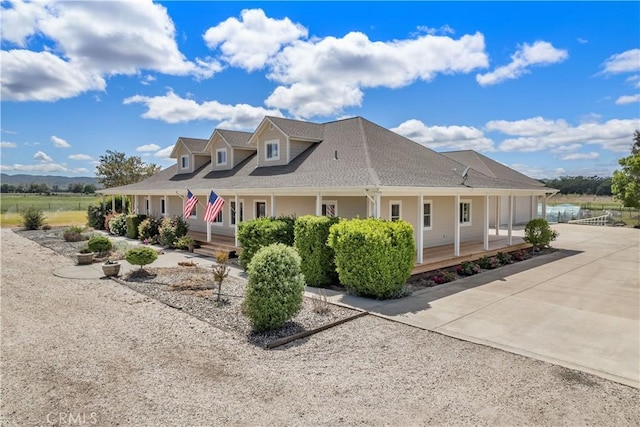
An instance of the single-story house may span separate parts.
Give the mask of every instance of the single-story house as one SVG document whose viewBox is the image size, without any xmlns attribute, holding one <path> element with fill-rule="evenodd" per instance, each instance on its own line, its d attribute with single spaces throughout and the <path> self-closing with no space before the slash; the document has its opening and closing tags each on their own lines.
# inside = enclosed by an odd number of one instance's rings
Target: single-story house
<svg viewBox="0 0 640 427">
<path fill-rule="evenodd" d="M 537 216 L 539 202 L 557 191 L 472 150 L 439 153 L 360 117 L 321 123 L 317 123 L 266 116 L 254 132 L 215 129 L 209 139 L 178 138 L 171 155 L 176 164 L 138 183 L 99 190 L 102 195 L 120 195 L 132 197 L 135 212 L 158 216 L 182 215 L 187 188 L 201 201 L 189 219 L 190 230 L 206 233 L 208 242 L 220 235 L 232 240 L 240 222 L 263 216 L 298 215 L 333 215 L 347 218 L 360 217 L 376 217 L 391 220 L 403 219 L 412 224 L 415 231 L 416 263 L 423 264 L 425 248 L 452 246 L 452 257 L 460 256 L 460 243 L 479 242 L 485 250 L 489 248 L 489 228 L 505 225 L 511 242 L 512 225 L 525 222 Z M 207 198 L 211 189 L 227 201 L 214 223 L 208 224 L 202 219 Z"/>
</svg>

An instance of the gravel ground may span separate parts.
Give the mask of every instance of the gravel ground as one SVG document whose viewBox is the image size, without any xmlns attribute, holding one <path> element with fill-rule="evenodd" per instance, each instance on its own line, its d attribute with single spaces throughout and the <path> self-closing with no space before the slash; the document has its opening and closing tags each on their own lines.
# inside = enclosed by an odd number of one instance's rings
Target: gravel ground
<svg viewBox="0 0 640 427">
<path fill-rule="evenodd" d="M 238 337 L 109 280 L 68 280 L 52 276 L 51 271 L 71 261 L 8 230 L 1 230 L 0 339 L 1 385 L 0 424 L 5 425 L 340 425 L 640 425 L 639 391 L 590 375 L 369 316 L 363 317 L 275 350 L 263 350 Z"/>
</svg>

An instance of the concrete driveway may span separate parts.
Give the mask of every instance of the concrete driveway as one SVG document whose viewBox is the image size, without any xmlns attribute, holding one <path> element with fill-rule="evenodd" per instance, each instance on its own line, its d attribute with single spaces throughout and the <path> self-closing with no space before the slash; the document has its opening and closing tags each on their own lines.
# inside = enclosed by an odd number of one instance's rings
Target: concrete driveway
<svg viewBox="0 0 640 427">
<path fill-rule="evenodd" d="M 559 224 L 553 227 L 561 233 L 554 245 L 560 251 L 416 293 L 408 298 L 383 302 L 338 294 L 330 295 L 330 301 L 369 311 L 373 314 L 406 324 L 590 373 L 638 388 L 640 384 L 640 255 L 639 251 L 640 231 L 636 229 Z"/>
</svg>

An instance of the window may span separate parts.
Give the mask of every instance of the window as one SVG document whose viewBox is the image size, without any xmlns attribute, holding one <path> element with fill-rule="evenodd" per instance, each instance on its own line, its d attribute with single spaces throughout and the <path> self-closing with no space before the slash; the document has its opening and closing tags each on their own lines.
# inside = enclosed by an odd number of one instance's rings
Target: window
<svg viewBox="0 0 640 427">
<path fill-rule="evenodd" d="M 149 198 L 147 198 L 145 199 L 146 205 L 145 204 L 146 208 L 146 212 L 148 215 L 150 207 L 150 203 Z"/>
<path fill-rule="evenodd" d="M 161 201 L 161 214 L 165 215 L 164 214 L 166 213 L 166 209 L 165 206 L 166 202 L 164 198 Z"/>
<path fill-rule="evenodd" d="M 399 201 L 391 201 L 390 204 L 390 213 L 389 217 L 391 221 L 397 221 L 401 219 L 401 202 Z"/>
<path fill-rule="evenodd" d="M 322 205 L 322 213 L 321 211 L 322 216 L 334 217 L 338 216 L 337 209 L 337 201 L 324 201 Z"/>
<path fill-rule="evenodd" d="M 189 155 L 182 155 L 181 158 L 181 168 L 184 169 L 188 169 L 189 167 Z"/>
<path fill-rule="evenodd" d="M 471 201 L 467 200 L 465 201 L 461 201 L 460 204 L 460 214 L 459 221 L 461 225 L 471 225 Z"/>
<path fill-rule="evenodd" d="M 194 206 L 189 217 L 191 219 L 196 219 L 197 217 L 197 206 L 198 205 Z"/>
<path fill-rule="evenodd" d="M 423 204 L 423 228 L 426 229 L 431 229 L 432 225 L 432 202 L 430 201 L 425 201 Z"/>
<path fill-rule="evenodd" d="M 235 226 L 236 222 L 236 202 L 231 200 L 230 205 L 230 224 Z M 243 222 L 243 213 L 244 203 L 241 199 L 238 203 L 239 204 L 238 217 L 238 223 Z"/>
<path fill-rule="evenodd" d="M 255 217 L 258 218 L 266 217 L 266 202 L 264 201 L 257 201 L 255 205 L 256 210 L 255 213 Z"/>
<path fill-rule="evenodd" d="M 213 225 L 217 225 L 219 226 L 223 225 L 223 209 L 221 209 L 218 213 L 216 217 L 213 222 Z"/>
<path fill-rule="evenodd" d="M 279 141 L 275 140 L 276 141 L 267 141 L 265 144 L 266 152 L 265 159 L 268 160 L 279 160 Z"/>
<path fill-rule="evenodd" d="M 216 152 L 216 165 L 222 166 L 227 164 L 227 150 L 223 148 L 224 149 L 217 149 Z"/>
</svg>

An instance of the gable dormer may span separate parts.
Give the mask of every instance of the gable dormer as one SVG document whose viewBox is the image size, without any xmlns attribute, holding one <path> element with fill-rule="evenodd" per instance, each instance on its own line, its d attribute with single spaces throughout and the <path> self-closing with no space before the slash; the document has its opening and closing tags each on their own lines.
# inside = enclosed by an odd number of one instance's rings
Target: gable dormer
<svg viewBox="0 0 640 427">
<path fill-rule="evenodd" d="M 256 147 L 248 145 L 247 142 L 252 134 L 248 132 L 234 131 L 230 130 L 216 129 L 209 140 L 204 150 L 210 155 L 212 171 L 230 170 L 251 155 L 256 152 Z"/>
<path fill-rule="evenodd" d="M 192 173 L 210 160 L 210 155 L 205 150 L 208 140 L 195 138 L 179 137 L 170 155 L 171 158 L 177 158 L 178 174 Z"/>
<path fill-rule="evenodd" d="M 258 167 L 264 167 L 286 165 L 311 146 L 322 141 L 322 125 L 313 123 L 274 117 L 265 117 L 247 143 L 257 149 L 257 163 Z"/>
</svg>

